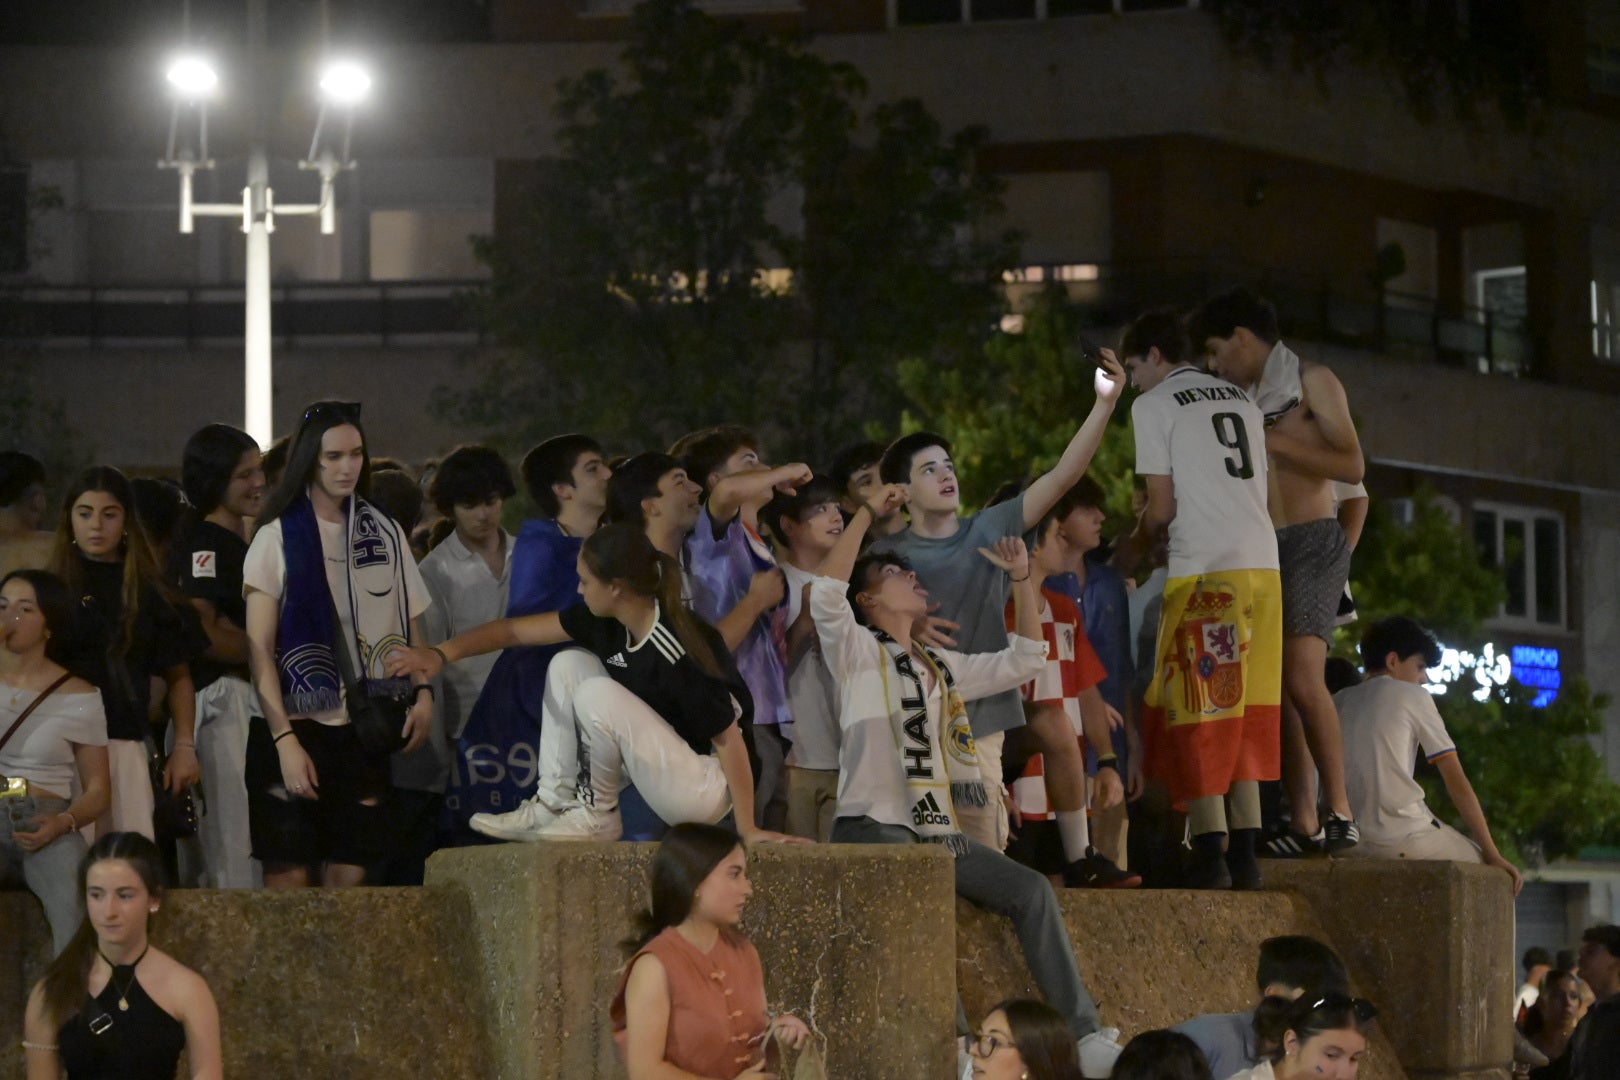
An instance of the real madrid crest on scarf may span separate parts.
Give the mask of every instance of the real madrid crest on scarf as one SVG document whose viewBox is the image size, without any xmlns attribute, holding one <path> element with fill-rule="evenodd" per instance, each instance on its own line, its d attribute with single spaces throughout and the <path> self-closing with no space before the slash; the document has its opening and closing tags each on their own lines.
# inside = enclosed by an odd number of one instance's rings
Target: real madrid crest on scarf
<svg viewBox="0 0 1620 1080">
<path fill-rule="evenodd" d="M 968 841 L 957 823 L 955 806 L 961 804 L 984 807 L 989 797 L 981 776 L 966 709 L 947 664 L 926 647 L 919 646 L 916 657 L 883 631 L 872 632 L 891 663 L 881 667 L 894 738 L 904 770 L 913 831 L 925 841 L 944 844 L 959 856 L 968 850 Z M 926 688 L 916 665 L 920 661 L 929 667 L 940 687 L 941 716 L 931 721 Z"/>
</svg>

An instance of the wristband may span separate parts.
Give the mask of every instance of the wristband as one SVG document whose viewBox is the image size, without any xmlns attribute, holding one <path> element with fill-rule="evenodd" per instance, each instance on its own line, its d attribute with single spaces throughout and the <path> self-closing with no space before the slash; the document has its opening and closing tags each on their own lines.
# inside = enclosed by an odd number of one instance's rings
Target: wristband
<svg viewBox="0 0 1620 1080">
<path fill-rule="evenodd" d="M 69 811 L 64 810 L 57 815 L 60 817 L 66 817 L 70 824 L 69 832 L 77 832 L 79 827 L 73 814 Z"/>
<path fill-rule="evenodd" d="M 1029 580 L 1030 574 L 1026 573 L 1023 577 L 1019 578 L 1012 577 L 1009 572 L 1009 580 L 1013 583 L 1021 583 Z"/>
<path fill-rule="evenodd" d="M 443 665 L 448 666 L 451 662 L 445 653 L 440 647 L 436 646 L 429 646 L 429 651 L 437 655 Z"/>
<path fill-rule="evenodd" d="M 1111 754 L 1104 756 L 1098 756 L 1097 763 L 1098 768 L 1112 768 L 1117 772 L 1119 771 L 1118 758 L 1116 754 Z"/>
<path fill-rule="evenodd" d="M 413 685 L 412 692 L 413 705 L 423 691 L 426 691 L 430 699 L 435 697 L 433 686 L 429 683 Z"/>
<path fill-rule="evenodd" d="M 294 734 L 294 732 L 290 727 L 289 729 L 275 736 L 272 741 L 274 745 L 283 739 Z"/>
<path fill-rule="evenodd" d="M 174 748 L 180 748 L 182 747 L 195 749 L 195 745 L 194 741 L 176 740 L 173 745 Z"/>
</svg>

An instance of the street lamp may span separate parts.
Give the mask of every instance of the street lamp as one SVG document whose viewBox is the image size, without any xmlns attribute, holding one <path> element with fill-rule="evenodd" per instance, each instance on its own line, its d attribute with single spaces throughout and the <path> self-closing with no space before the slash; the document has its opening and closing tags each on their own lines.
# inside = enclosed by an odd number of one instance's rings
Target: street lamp
<svg viewBox="0 0 1620 1080">
<path fill-rule="evenodd" d="M 328 62 L 320 78 L 321 104 L 308 156 L 298 167 L 319 172 L 320 192 L 318 203 L 276 205 L 269 181 L 262 123 L 256 120 L 247 163 L 247 183 L 240 203 L 194 203 L 193 178 L 196 171 L 215 167 L 207 148 L 207 103 L 220 82 L 214 68 L 201 56 L 181 56 L 172 63 L 165 76 L 173 91 L 167 153 L 159 167 L 177 170 L 180 182 L 179 232 L 192 234 L 195 216 L 241 217 L 246 243 L 244 339 L 245 431 L 266 448 L 273 440 L 273 397 L 269 235 L 274 232 L 276 215 L 319 215 L 322 235 L 335 233 L 335 179 L 341 172 L 355 167 L 349 153 L 354 107 L 365 98 L 372 82 L 365 70 L 351 59 Z M 249 20 L 250 71 L 259 71 L 263 48 L 262 0 L 252 5 L 261 18 Z M 329 108 L 340 113 L 343 124 L 341 147 L 336 153 L 323 139 Z"/>
</svg>

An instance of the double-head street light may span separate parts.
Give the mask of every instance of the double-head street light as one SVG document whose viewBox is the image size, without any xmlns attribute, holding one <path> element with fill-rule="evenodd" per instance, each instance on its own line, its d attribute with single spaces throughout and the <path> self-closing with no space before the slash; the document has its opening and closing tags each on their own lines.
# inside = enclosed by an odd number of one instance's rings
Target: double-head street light
<svg viewBox="0 0 1620 1080">
<path fill-rule="evenodd" d="M 349 153 L 354 109 L 368 94 L 372 80 L 362 67 L 352 60 L 336 59 L 327 62 L 319 79 L 320 107 L 307 158 L 299 162 L 299 168 L 318 172 L 321 181 L 318 203 L 276 205 L 269 183 L 263 126 L 256 117 L 247 165 L 247 180 L 240 203 L 200 203 L 193 200 L 193 178 L 198 169 L 212 169 L 215 163 L 208 153 L 207 108 L 220 81 L 215 70 L 205 57 L 189 55 L 175 59 L 167 71 L 172 100 L 167 152 L 159 167 L 177 170 L 180 182 L 179 232 L 192 234 L 195 216 L 240 217 L 246 242 L 244 365 L 245 369 L 245 430 L 264 447 L 273 440 L 269 234 L 274 232 L 276 215 L 319 215 L 322 235 L 335 233 L 335 180 L 341 172 L 355 167 Z M 250 19 L 250 70 L 257 71 L 263 47 L 262 20 Z M 341 140 L 335 149 L 327 128 L 341 126 Z"/>
</svg>

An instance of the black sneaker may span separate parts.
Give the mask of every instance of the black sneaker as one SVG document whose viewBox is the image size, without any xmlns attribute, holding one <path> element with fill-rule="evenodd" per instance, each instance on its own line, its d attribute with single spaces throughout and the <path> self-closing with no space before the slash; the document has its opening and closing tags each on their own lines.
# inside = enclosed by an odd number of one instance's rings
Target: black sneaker
<svg viewBox="0 0 1620 1080">
<path fill-rule="evenodd" d="M 1203 890 L 1230 890 L 1234 883 L 1223 853 L 1217 852 L 1212 857 L 1194 850 L 1187 857 L 1186 865 L 1187 869 L 1182 882 L 1184 888 Z"/>
<path fill-rule="evenodd" d="M 1263 876 L 1257 860 L 1251 855 L 1234 856 L 1228 852 L 1225 859 L 1231 880 L 1231 890 L 1236 891 L 1254 891 L 1264 889 Z"/>
<path fill-rule="evenodd" d="M 1121 869 L 1115 864 L 1092 848 L 1087 848 L 1085 856 L 1069 864 L 1063 871 L 1064 886 L 1071 888 L 1122 889 L 1141 887 L 1142 876 Z"/>
<path fill-rule="evenodd" d="M 1283 859 L 1298 859 L 1312 857 L 1322 854 L 1322 845 L 1326 834 L 1324 829 L 1319 829 L 1314 836 L 1308 836 L 1285 827 L 1264 840 L 1261 845 L 1261 852 L 1265 857 Z"/>
<path fill-rule="evenodd" d="M 1333 813 L 1329 813 L 1323 826 L 1324 836 L 1322 843 L 1323 850 L 1330 855 L 1341 853 L 1359 844 L 1359 827 L 1353 819 L 1341 817 Z"/>
</svg>

